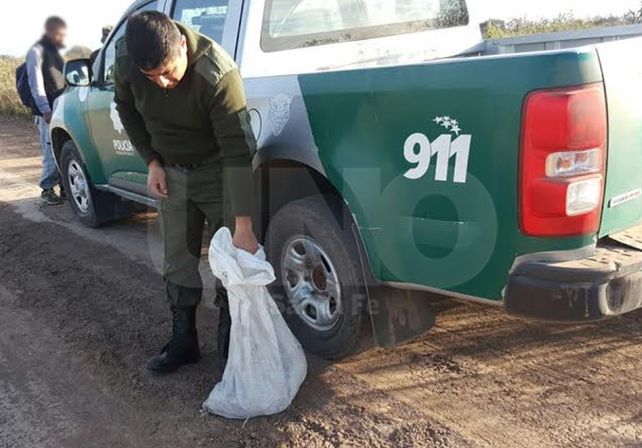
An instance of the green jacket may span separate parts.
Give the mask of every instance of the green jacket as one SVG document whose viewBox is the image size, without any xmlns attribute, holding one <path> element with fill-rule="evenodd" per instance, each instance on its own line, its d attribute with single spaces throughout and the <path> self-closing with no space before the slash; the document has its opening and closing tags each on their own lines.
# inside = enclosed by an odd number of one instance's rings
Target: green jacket
<svg viewBox="0 0 642 448">
<path fill-rule="evenodd" d="M 189 66 L 184 78 L 175 89 L 163 90 L 144 76 L 132 63 L 123 40 L 117 46 L 117 57 L 114 75 L 115 81 L 115 100 L 120 117 L 134 147 L 147 163 L 157 158 L 164 164 L 198 164 L 211 157 L 220 157 L 227 188 L 230 193 L 231 212 L 236 216 L 252 215 L 254 189 L 251 161 L 256 149 L 256 141 L 251 127 L 242 80 L 233 59 L 215 42 L 177 23 L 187 41 Z"/>
</svg>

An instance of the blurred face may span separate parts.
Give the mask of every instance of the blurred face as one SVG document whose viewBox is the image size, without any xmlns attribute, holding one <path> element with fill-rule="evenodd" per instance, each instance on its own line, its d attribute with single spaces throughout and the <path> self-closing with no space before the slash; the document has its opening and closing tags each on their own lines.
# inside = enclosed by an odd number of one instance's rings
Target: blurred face
<svg viewBox="0 0 642 448">
<path fill-rule="evenodd" d="M 46 29 L 46 35 L 50 42 L 58 48 L 64 48 L 66 36 L 67 36 L 67 31 L 66 27 L 62 26 L 52 26 Z"/>
<path fill-rule="evenodd" d="M 181 47 L 178 56 L 167 60 L 154 70 L 148 71 L 140 70 L 149 80 L 153 82 L 161 88 L 166 89 L 173 89 L 178 85 L 185 75 L 188 66 L 187 45 L 185 36 L 182 36 L 181 43 Z"/>
</svg>

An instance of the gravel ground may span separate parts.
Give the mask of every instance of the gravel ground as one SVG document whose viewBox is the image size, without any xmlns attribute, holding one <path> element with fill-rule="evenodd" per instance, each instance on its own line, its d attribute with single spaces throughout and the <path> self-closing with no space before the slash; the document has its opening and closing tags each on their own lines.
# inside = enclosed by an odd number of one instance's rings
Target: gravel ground
<svg viewBox="0 0 642 448">
<path fill-rule="evenodd" d="M 153 213 L 144 213 L 99 230 L 87 230 L 76 223 L 68 207 L 44 208 L 39 205 L 37 183 L 39 161 L 35 130 L 27 123 L 0 119 L 0 380 L 0 447 L 155 447 L 159 446 L 272 447 L 642 447 L 642 312 L 595 325 L 564 326 L 527 322 L 507 317 L 498 309 L 466 305 L 446 306 L 432 332 L 403 346 L 387 349 L 370 347 L 366 340 L 361 354 L 333 364 L 309 355 L 310 373 L 292 407 L 280 415 L 240 422 L 203 415 L 199 407 L 218 380 L 215 347 L 216 312 L 209 301 L 204 302 L 199 318 L 204 361 L 167 378 L 152 378 L 143 371 L 144 361 L 161 347 L 169 334 L 170 321 L 162 295 L 157 222 Z"/>
</svg>

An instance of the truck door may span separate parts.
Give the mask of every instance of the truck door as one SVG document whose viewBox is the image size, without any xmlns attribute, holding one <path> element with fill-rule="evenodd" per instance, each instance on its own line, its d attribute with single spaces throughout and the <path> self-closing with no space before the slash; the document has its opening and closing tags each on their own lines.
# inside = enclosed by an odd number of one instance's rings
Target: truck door
<svg viewBox="0 0 642 448">
<path fill-rule="evenodd" d="M 642 61 L 633 55 L 638 54 L 642 47 L 642 39 L 638 38 L 599 45 L 598 50 L 603 72 L 608 109 L 608 125 L 609 139 L 606 186 L 600 236 L 612 235 L 628 228 L 642 221 Z"/>
<path fill-rule="evenodd" d="M 99 60 L 95 65 L 98 69 L 95 75 L 94 83 L 88 95 L 88 117 L 94 142 L 100 157 L 105 175 L 109 180 L 110 185 L 128 190 L 132 190 L 144 194 L 146 187 L 146 177 L 147 167 L 142 159 L 135 151 L 131 144 L 116 110 L 116 106 L 114 102 L 114 83 L 113 74 L 116 57 L 116 43 L 124 37 L 126 29 L 126 19 L 123 19 L 111 35 L 100 55 Z M 158 10 L 159 1 L 155 0 L 144 5 L 137 10 Z"/>
</svg>

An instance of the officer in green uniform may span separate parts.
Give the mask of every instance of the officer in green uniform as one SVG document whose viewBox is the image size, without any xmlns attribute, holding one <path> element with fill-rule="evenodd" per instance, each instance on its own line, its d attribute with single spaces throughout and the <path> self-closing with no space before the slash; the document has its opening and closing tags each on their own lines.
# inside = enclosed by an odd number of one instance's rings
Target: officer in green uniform
<svg viewBox="0 0 642 448">
<path fill-rule="evenodd" d="M 164 272 L 165 290 L 173 315 L 173 336 L 160 355 L 148 360 L 148 371 L 161 374 L 173 372 L 183 365 L 197 362 L 201 358 L 195 322 L 196 310 L 202 295 L 202 282 L 198 271 L 205 221 L 212 232 L 222 223 L 224 216 L 234 217 L 234 245 L 253 254 L 259 248 L 252 226 L 252 216 L 255 194 L 250 160 L 257 147 L 251 128 L 242 81 L 233 59 L 216 43 L 157 12 L 140 12 L 129 18 L 124 42 L 117 46 L 117 59 L 114 77 L 116 86 L 115 100 L 119 114 L 132 143 L 149 166 L 148 191 L 158 199 L 165 254 Z M 221 307 L 219 330 L 219 357 L 224 364 L 227 355 L 230 323 L 227 295 L 220 285 L 217 289 L 217 301 Z"/>
</svg>

